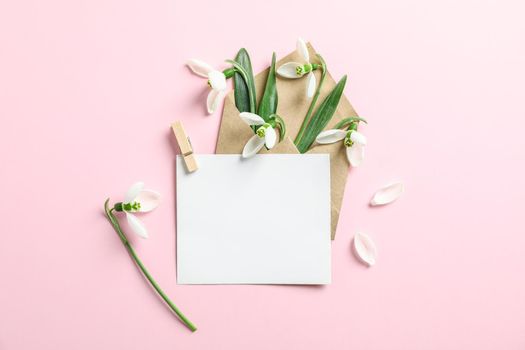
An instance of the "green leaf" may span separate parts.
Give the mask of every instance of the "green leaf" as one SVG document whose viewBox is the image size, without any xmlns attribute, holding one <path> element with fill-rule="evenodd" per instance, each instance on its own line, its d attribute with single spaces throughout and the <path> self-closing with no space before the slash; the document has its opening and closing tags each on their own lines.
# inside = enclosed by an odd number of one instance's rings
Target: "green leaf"
<svg viewBox="0 0 525 350">
<path fill-rule="evenodd" d="M 305 130 L 304 135 L 300 140 L 298 144 L 296 145 L 300 153 L 306 153 L 318 135 L 327 125 L 333 116 L 336 110 L 343 92 L 347 78 L 346 74 L 336 85 L 334 88 L 321 104 L 311 119 L 311 120 Z"/>
<path fill-rule="evenodd" d="M 249 87 L 253 84 L 250 84 L 250 80 L 253 81 L 253 76 L 249 76 L 251 75 L 240 65 L 235 61 L 231 60 L 226 60 L 226 62 L 230 63 L 235 69 L 237 73 L 239 73 L 248 87 L 249 102 L 250 110 L 251 113 L 255 113 L 256 108 L 255 87 L 253 87 L 253 90 Z"/>
<path fill-rule="evenodd" d="M 278 102 L 278 95 L 276 85 L 276 74 L 275 70 L 276 56 L 274 52 L 272 56 L 272 61 L 263 95 L 259 104 L 258 115 L 262 117 L 266 121 L 268 121 L 270 116 L 276 113 Z"/>
<path fill-rule="evenodd" d="M 235 61 L 242 67 L 243 67 L 246 73 L 248 82 L 246 82 L 241 74 L 236 71 L 233 77 L 234 92 L 235 104 L 240 112 L 251 112 L 255 114 L 256 106 L 253 106 L 253 111 L 250 102 L 250 94 L 255 95 L 255 88 L 253 72 L 250 58 L 248 53 L 245 48 L 241 48 L 235 57 Z"/>
</svg>

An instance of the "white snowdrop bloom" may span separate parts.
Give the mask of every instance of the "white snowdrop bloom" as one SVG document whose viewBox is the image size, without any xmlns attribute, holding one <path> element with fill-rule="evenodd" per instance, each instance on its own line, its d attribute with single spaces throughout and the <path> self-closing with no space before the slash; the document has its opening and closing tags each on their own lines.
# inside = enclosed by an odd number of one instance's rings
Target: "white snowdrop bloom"
<svg viewBox="0 0 525 350">
<path fill-rule="evenodd" d="M 153 210 L 159 205 L 160 199 L 160 194 L 151 190 L 144 189 L 144 182 L 138 182 L 130 187 L 126 194 L 123 202 L 115 204 L 115 210 L 125 212 L 127 220 L 132 230 L 138 235 L 143 238 L 147 238 L 148 234 L 144 224 L 132 213 L 139 212 L 148 212 Z"/>
<path fill-rule="evenodd" d="M 305 41 L 300 38 L 297 41 L 297 50 L 303 59 L 306 63 L 293 62 L 289 62 L 284 64 L 277 69 L 277 74 L 282 77 L 292 79 L 296 79 L 305 76 L 307 77 L 307 88 L 306 93 L 308 98 L 310 98 L 314 95 L 316 87 L 316 79 L 313 71 L 319 67 L 319 65 L 314 63 L 310 63 L 310 56 Z"/>
<path fill-rule="evenodd" d="M 270 124 L 265 122 L 263 118 L 256 114 L 247 112 L 240 113 L 240 118 L 250 126 L 259 126 L 255 134 L 249 139 L 244 148 L 242 154 L 242 158 L 249 158 L 258 153 L 261 148 L 265 146 L 269 149 L 273 148 L 276 144 L 277 136 L 274 128 Z"/>
<path fill-rule="evenodd" d="M 211 89 L 207 97 L 207 110 L 209 114 L 214 113 L 218 106 L 220 102 L 226 94 L 227 86 L 226 79 L 227 79 L 226 75 L 222 72 L 213 68 L 213 67 L 206 63 L 200 60 L 196 59 L 192 59 L 187 62 L 188 67 L 196 74 L 204 78 L 208 79 L 208 83 Z"/>
<path fill-rule="evenodd" d="M 348 130 L 348 131 L 337 129 L 332 129 L 321 132 L 316 139 L 317 143 L 322 144 L 329 144 L 344 140 L 343 141 L 346 148 L 346 153 L 349 163 L 354 167 L 358 167 L 364 159 L 365 146 L 367 141 L 364 135 L 355 130 Z"/>
</svg>

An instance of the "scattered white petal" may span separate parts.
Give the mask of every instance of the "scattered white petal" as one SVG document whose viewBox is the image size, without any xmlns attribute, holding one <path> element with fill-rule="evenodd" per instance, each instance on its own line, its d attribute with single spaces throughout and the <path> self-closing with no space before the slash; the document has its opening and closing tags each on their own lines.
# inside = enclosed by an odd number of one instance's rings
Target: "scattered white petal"
<svg viewBox="0 0 525 350">
<path fill-rule="evenodd" d="M 143 238 L 148 238 L 148 234 L 146 229 L 142 222 L 134 215 L 130 213 L 126 212 L 127 221 L 134 232 L 138 235 Z"/>
<path fill-rule="evenodd" d="M 394 183 L 384 187 L 376 192 L 370 203 L 373 206 L 384 205 L 392 202 L 398 199 L 404 191 L 404 187 L 402 183 Z"/>
<path fill-rule="evenodd" d="M 159 205 L 160 201 L 160 195 L 158 192 L 150 190 L 142 190 L 136 198 L 135 200 L 140 203 L 140 207 L 139 211 L 142 212 L 147 212 L 151 211 L 157 207 Z"/>
<path fill-rule="evenodd" d="M 131 186 L 128 190 L 126 194 L 124 199 L 124 203 L 129 203 L 135 201 L 136 198 L 143 189 L 144 187 L 144 183 L 142 182 L 137 182 Z"/>
<path fill-rule="evenodd" d="M 200 60 L 194 59 L 190 59 L 187 63 L 188 67 L 196 74 L 202 77 L 207 78 L 208 78 L 208 73 L 214 70 L 213 69 L 212 67 L 206 63 Z"/>
<path fill-rule="evenodd" d="M 312 98 L 315 92 L 316 88 L 316 78 L 313 72 L 311 72 L 308 74 L 307 81 L 307 96 L 308 98 Z"/>
<path fill-rule="evenodd" d="M 208 95 L 207 100 L 207 110 L 209 114 L 211 114 L 215 112 L 220 102 L 225 95 L 225 91 L 224 90 L 218 91 L 220 90 L 211 89 Z"/>
<path fill-rule="evenodd" d="M 353 131 L 350 136 L 350 139 L 354 142 L 364 146 L 367 142 L 367 140 L 365 136 L 357 131 Z"/>
<path fill-rule="evenodd" d="M 375 244 L 369 236 L 363 233 L 358 233 L 354 236 L 353 243 L 354 251 L 359 259 L 363 262 L 369 266 L 373 266 L 376 262 L 377 254 L 377 250 Z"/>
<path fill-rule="evenodd" d="M 251 157 L 257 153 L 263 147 L 265 143 L 265 139 L 261 138 L 257 135 L 253 135 L 250 139 L 245 146 L 243 150 L 242 155 L 243 158 L 247 158 Z"/>
<path fill-rule="evenodd" d="M 297 50 L 301 56 L 306 62 L 310 62 L 310 59 L 308 50 L 307 46 L 305 42 L 302 38 L 298 38 L 296 46 L 297 46 Z"/>
<path fill-rule="evenodd" d="M 302 64 L 295 62 L 289 62 L 284 64 L 278 68 L 276 73 L 280 76 L 285 78 L 296 79 L 301 77 L 303 75 L 297 75 L 297 74 L 296 68 L 303 65 Z"/>
<path fill-rule="evenodd" d="M 265 144 L 268 149 L 272 149 L 275 146 L 277 137 L 274 129 L 272 126 L 268 126 L 265 131 Z"/>
<path fill-rule="evenodd" d="M 365 154 L 365 147 L 357 143 L 353 143 L 355 144 L 350 147 L 346 147 L 346 150 L 347 158 L 349 162 L 352 167 L 356 167 L 360 166 L 364 159 Z"/>
<path fill-rule="evenodd" d="M 344 139 L 346 137 L 347 131 L 336 129 L 332 129 L 321 132 L 316 138 L 316 142 L 320 144 L 329 144 L 337 142 Z"/>
<path fill-rule="evenodd" d="M 243 112 L 239 114 L 240 118 L 247 124 L 251 126 L 254 125 L 263 125 L 265 122 L 263 118 L 256 114 L 248 112 Z"/>
<path fill-rule="evenodd" d="M 210 72 L 209 72 L 208 76 L 211 87 L 216 90 L 225 90 L 227 86 L 226 79 L 225 75 L 222 72 L 214 70 Z"/>
</svg>

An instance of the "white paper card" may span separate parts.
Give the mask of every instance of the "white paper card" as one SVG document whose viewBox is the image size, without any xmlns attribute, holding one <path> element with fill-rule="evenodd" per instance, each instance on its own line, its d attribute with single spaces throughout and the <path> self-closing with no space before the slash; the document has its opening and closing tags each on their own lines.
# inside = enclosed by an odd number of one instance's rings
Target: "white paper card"
<svg viewBox="0 0 525 350">
<path fill-rule="evenodd" d="M 187 174 L 181 157 L 177 156 L 177 278 L 179 284 L 329 284 L 331 280 L 330 197 L 330 162 L 328 154 L 295 155 L 287 154 L 258 155 L 249 159 L 244 159 L 237 155 L 197 155 L 199 169 L 193 173 Z"/>
</svg>

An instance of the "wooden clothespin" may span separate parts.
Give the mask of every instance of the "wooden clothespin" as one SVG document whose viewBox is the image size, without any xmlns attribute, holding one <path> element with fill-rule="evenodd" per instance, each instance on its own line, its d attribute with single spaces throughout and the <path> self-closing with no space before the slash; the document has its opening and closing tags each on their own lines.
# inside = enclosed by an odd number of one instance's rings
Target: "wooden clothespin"
<svg viewBox="0 0 525 350">
<path fill-rule="evenodd" d="M 177 141 L 185 164 L 188 172 L 193 172 L 198 169 L 198 165 L 194 156 L 192 146 L 190 140 L 185 131 L 180 121 L 177 121 L 171 125 L 173 131 L 175 135 Z"/>
</svg>

